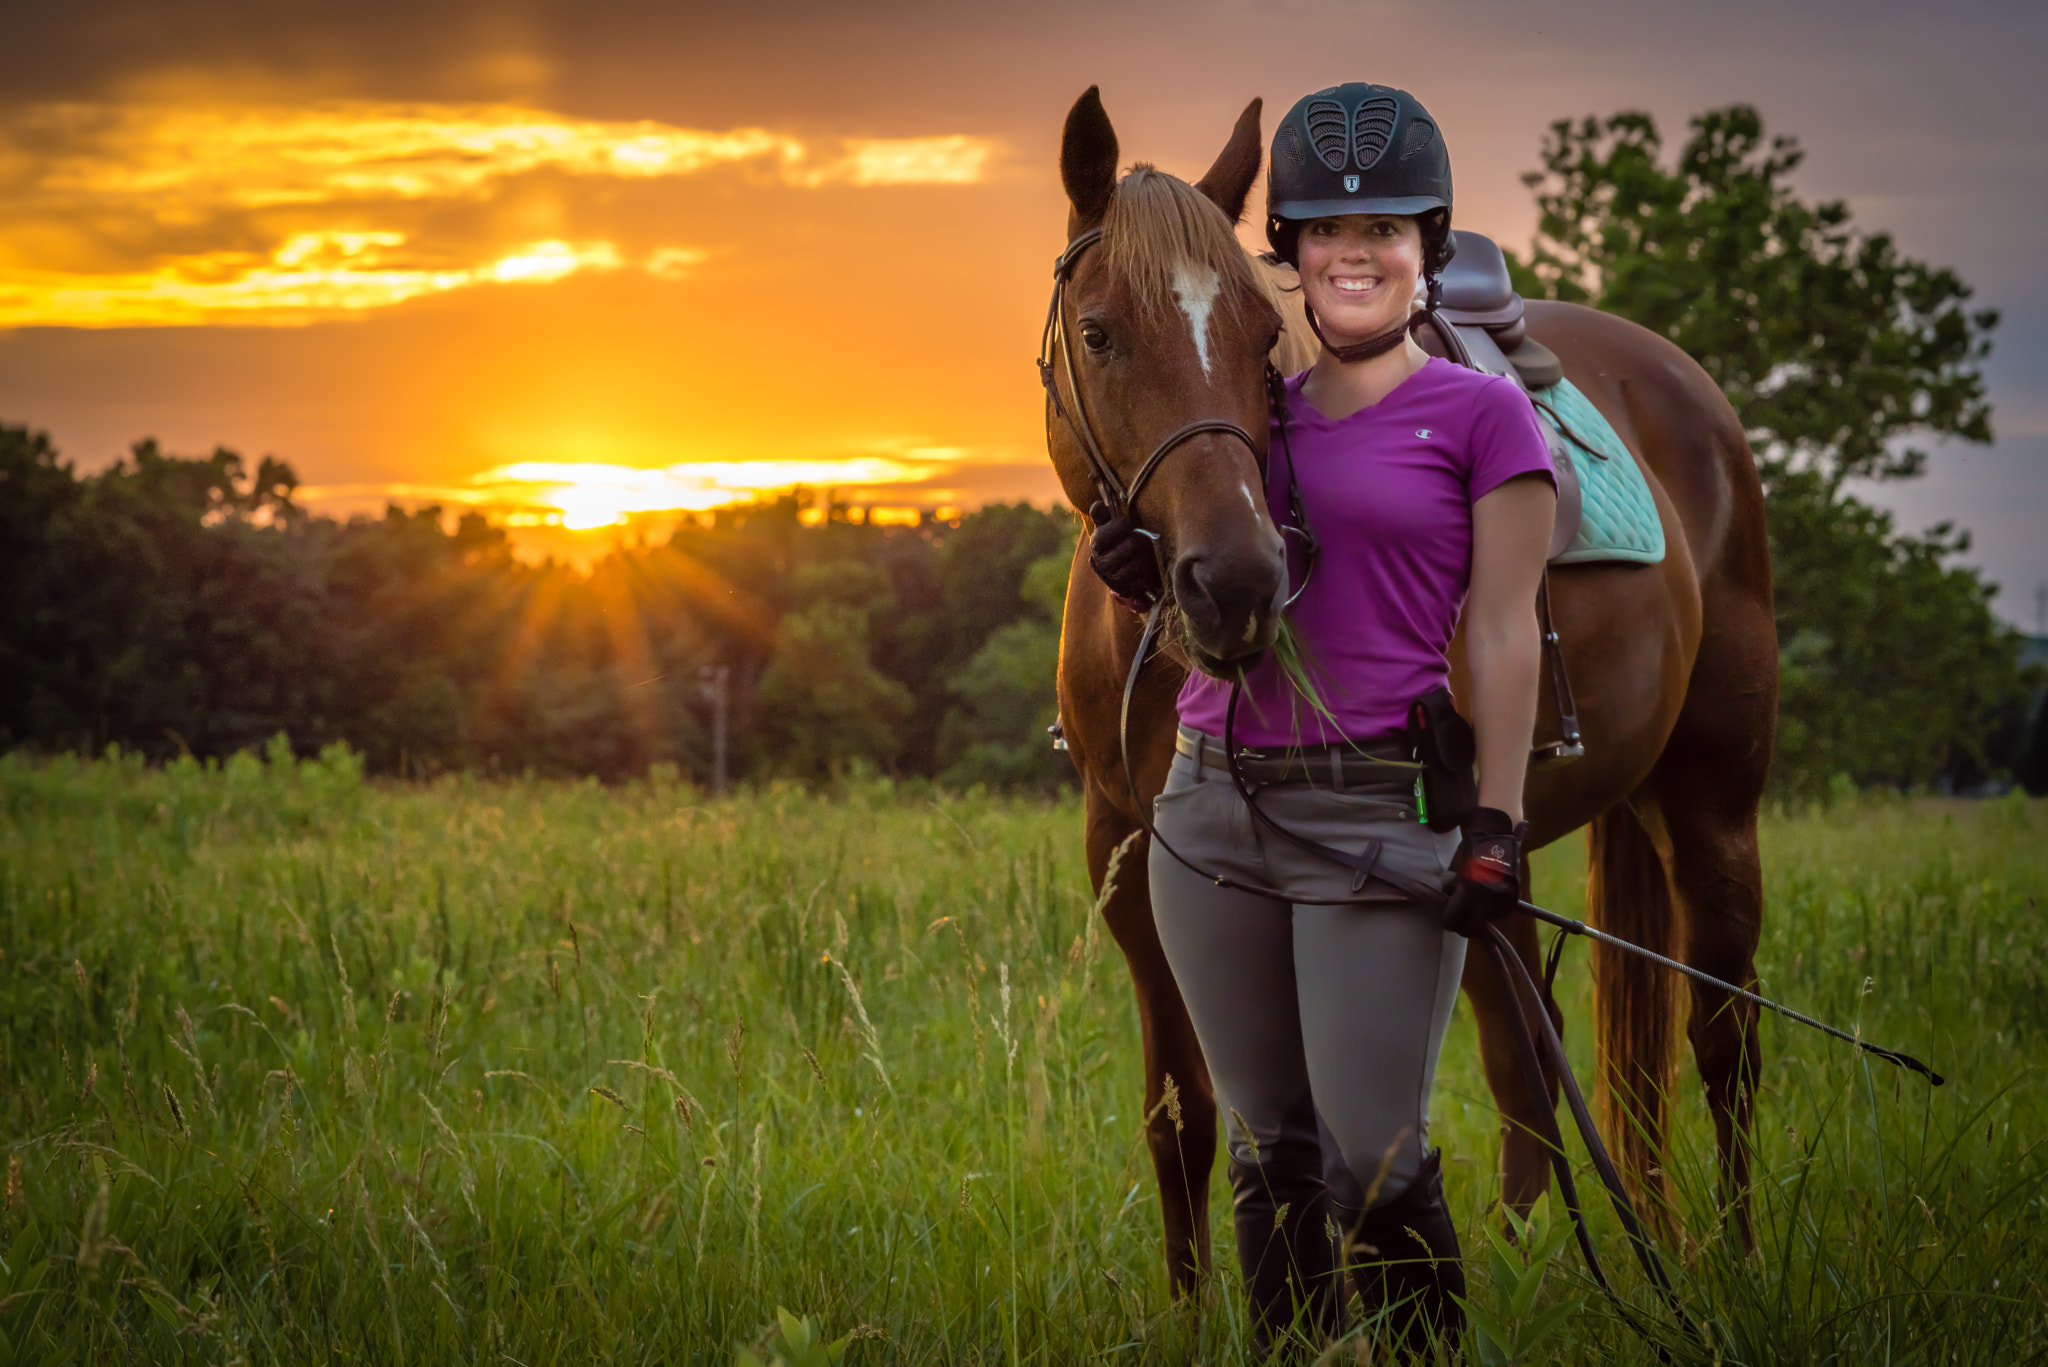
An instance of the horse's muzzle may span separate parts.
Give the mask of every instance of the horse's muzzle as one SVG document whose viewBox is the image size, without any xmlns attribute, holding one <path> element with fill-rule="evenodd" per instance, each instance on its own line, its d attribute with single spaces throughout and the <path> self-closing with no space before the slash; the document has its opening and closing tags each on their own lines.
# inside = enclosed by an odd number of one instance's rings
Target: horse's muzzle
<svg viewBox="0 0 2048 1367">
<path fill-rule="evenodd" d="M 1249 550 L 1223 551 L 1194 548 L 1177 558 L 1172 568 L 1174 596 L 1186 624 L 1188 640 L 1204 670 L 1256 657 L 1271 646 L 1277 633 L 1285 584 L 1285 563 L 1277 550 L 1270 554 Z"/>
</svg>

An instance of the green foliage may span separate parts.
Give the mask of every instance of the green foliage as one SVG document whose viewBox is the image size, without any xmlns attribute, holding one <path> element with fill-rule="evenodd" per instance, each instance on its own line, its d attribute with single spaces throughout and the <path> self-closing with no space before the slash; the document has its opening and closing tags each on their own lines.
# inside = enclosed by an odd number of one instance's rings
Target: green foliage
<svg viewBox="0 0 2048 1367">
<path fill-rule="evenodd" d="M 1925 453 L 1899 447 L 1896 439 L 1918 433 L 1989 442 L 1990 410 L 1980 370 L 1998 314 L 1965 309 L 1972 291 L 1951 271 L 1899 256 L 1890 235 L 1857 230 L 1841 201 L 1808 204 L 1785 181 L 1805 158 L 1795 139 L 1767 136 L 1756 109 L 1738 104 L 1698 115 L 1670 170 L 1661 165 L 1663 140 L 1648 113 L 1554 122 L 1543 148 L 1543 169 L 1524 178 L 1537 194 L 1539 226 L 1528 264 L 1515 263 L 1524 293 L 1593 304 L 1665 335 L 1700 362 L 1733 402 L 1768 473 L 1793 464 L 1823 471 L 1833 491 L 1845 477 L 1914 475 L 1924 467 Z"/>
<path fill-rule="evenodd" d="M 1485 1231 L 1493 1296 L 1485 1303 L 1475 1296 L 1462 1302 L 1473 1327 L 1482 1367 L 1505 1367 L 1512 1363 L 1531 1361 L 1546 1341 L 1557 1336 L 1585 1300 L 1583 1293 L 1561 1297 L 1539 1312 L 1536 1308 L 1546 1274 L 1575 1236 L 1576 1224 L 1568 1215 L 1551 1219 L 1548 1194 L 1539 1198 L 1526 1220 L 1511 1209 L 1502 1210 L 1507 1232 L 1489 1226 Z"/>
<path fill-rule="evenodd" d="M 1047 731 L 1059 713 L 1053 685 L 1057 672 L 1061 624 L 1072 552 L 1064 549 L 1041 557 L 1025 572 L 1022 595 L 1030 611 L 991 633 L 980 649 L 949 680 L 948 689 L 957 701 L 945 720 L 940 739 L 943 781 L 962 787 L 973 784 L 1050 790 L 1069 780 L 1073 771 L 1064 755 L 1052 749 Z"/>
<path fill-rule="evenodd" d="M 1947 563 L 1968 545 L 1968 536 L 1941 525 L 1918 537 L 1894 532 L 1890 515 L 1844 495 L 1831 499 L 1811 472 L 1787 472 L 1779 477 L 1772 505 L 1776 591 L 1781 634 L 1777 785 L 1782 792 L 1812 797 L 1835 774 L 1860 782 L 1912 788 L 1983 778 L 2008 760 L 1991 747 L 2024 713 L 2031 689 L 2017 662 L 2019 638 L 1988 611 L 1992 590 L 1974 571 Z"/>
<path fill-rule="evenodd" d="M 865 759 L 884 766 L 895 759 L 903 744 L 899 728 L 908 720 L 915 702 L 907 689 L 877 672 L 869 659 L 867 611 L 827 599 L 783 617 L 777 628 L 774 651 L 756 697 L 766 764 L 794 777 L 837 776 L 849 760 Z"/>
<path fill-rule="evenodd" d="M 807 1317 L 799 1318 L 778 1306 L 776 1323 L 764 1329 L 755 1345 L 741 1347 L 736 1354 L 735 1367 L 837 1367 L 843 1360 L 852 1335 L 828 1342 Z"/>
<path fill-rule="evenodd" d="M 1844 203 L 1803 201 L 1786 182 L 1804 158 L 1794 139 L 1767 136 L 1757 110 L 1741 104 L 1700 114 L 1670 167 L 1654 120 L 1640 111 L 1552 124 L 1539 170 L 1524 178 L 1537 194 L 1539 226 L 1528 262 L 1510 261 L 1524 294 L 1585 302 L 1629 318 L 1671 339 L 1704 367 L 1729 397 L 1749 433 L 1766 488 L 1781 651 L 1780 739 L 1772 780 L 1780 795 L 1814 795 L 1837 773 L 1867 784 L 1975 783 L 2009 762 L 2025 704 L 2016 633 L 1997 622 L 1978 572 L 1950 563 L 1969 543 L 1945 524 L 1917 537 L 1895 532 L 1888 517 L 1846 493 L 1846 480 L 1918 476 L 1928 459 L 1912 438 L 1990 441 L 1990 408 L 1980 370 L 1998 314 L 1966 308 L 1972 291 L 1951 271 L 1900 256 L 1890 235 L 1857 229 Z"/>
<path fill-rule="evenodd" d="M 922 793 L 848 781 L 831 800 L 768 784 L 715 803 L 669 780 L 616 785 L 453 776 L 399 787 L 365 783 L 351 755 L 304 761 L 276 748 L 223 763 L 0 759 L 0 1355 L 19 1362 L 731 1362 L 735 1343 L 788 1362 L 851 1329 L 845 1363 L 1074 1362 L 1250 1361 L 1223 1171 L 1209 1178 L 1218 1284 L 1189 1304 L 1167 1299 L 1142 1111 L 1141 1042 L 1126 976 L 1081 870 L 1078 804 Z M 1665 1336 L 1676 1363 L 2028 1362 L 2048 1347 L 2048 1096 L 2037 1060 L 2048 1037 L 2047 957 L 2034 904 L 2048 876 L 2048 806 L 2015 799 L 1969 804 L 1851 797 L 1827 811 L 1762 824 L 1769 917 L 1757 966 L 1776 996 L 1931 1060 L 1952 1082 L 1934 1091 L 1771 1016 L 1756 1093 L 1757 1252 L 1742 1250 L 1718 1216 L 1710 1124 L 1690 1073 L 1680 1083 L 1671 1169 L 1689 1251 L 1670 1263 L 1711 1350 Z M 1499 1128 L 1467 1011 L 1451 1023 L 1431 1119 L 1479 1308 L 1530 1363 L 1655 1362 L 1596 1295 L 1570 1246 L 1531 1266 L 1561 1220 L 1491 1251 Z M 1592 1208 L 1589 1231 L 1638 1315 L 1669 1330 L 1610 1216 Z M 1574 1065 L 1591 1080 L 1589 966 L 1572 952 L 1558 981 Z M 1582 893 L 1583 845 L 1536 856 L 1537 900 L 1566 907 Z M 799 1306 L 817 1328 L 791 1333 L 774 1307 Z M 1487 1276 L 1500 1250 L 1515 1287 Z"/>
</svg>

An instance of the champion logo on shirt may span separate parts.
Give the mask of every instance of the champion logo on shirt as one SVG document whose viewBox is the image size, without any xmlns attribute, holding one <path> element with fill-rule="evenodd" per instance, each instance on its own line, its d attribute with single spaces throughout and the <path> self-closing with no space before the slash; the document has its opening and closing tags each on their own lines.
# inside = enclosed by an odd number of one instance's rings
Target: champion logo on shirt
<svg viewBox="0 0 2048 1367">
<path fill-rule="evenodd" d="M 1416 429 L 1415 436 L 1419 439 L 1428 440 L 1432 435 L 1432 430 L 1427 428 Z"/>
</svg>

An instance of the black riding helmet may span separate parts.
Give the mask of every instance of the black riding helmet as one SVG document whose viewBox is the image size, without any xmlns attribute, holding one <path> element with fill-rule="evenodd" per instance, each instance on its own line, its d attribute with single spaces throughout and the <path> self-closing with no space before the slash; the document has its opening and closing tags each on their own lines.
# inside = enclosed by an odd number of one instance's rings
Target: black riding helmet
<svg viewBox="0 0 2048 1367">
<path fill-rule="evenodd" d="M 1420 102 L 1404 90 L 1357 81 L 1315 92 L 1297 101 L 1277 127 L 1270 156 L 1267 235 L 1277 257 L 1295 265 L 1301 223 L 1318 217 L 1372 213 L 1416 216 L 1423 228 L 1425 277 L 1436 278 L 1456 249 L 1450 232 L 1452 181 L 1448 152 L 1440 132 Z"/>
</svg>

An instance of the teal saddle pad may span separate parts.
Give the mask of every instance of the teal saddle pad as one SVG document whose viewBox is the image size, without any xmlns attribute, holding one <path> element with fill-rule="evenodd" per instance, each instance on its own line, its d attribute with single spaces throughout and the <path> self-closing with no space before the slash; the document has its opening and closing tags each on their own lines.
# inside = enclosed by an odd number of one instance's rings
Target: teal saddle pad
<svg viewBox="0 0 2048 1367">
<path fill-rule="evenodd" d="M 1579 477 L 1583 506 L 1581 523 L 1572 543 L 1553 563 L 1565 564 L 1608 560 L 1656 564 L 1665 557 L 1665 535 L 1657 509 L 1641 468 L 1607 419 L 1568 379 L 1557 383 L 1531 392 L 1539 412 L 1561 429 L 1564 449 Z"/>
</svg>

